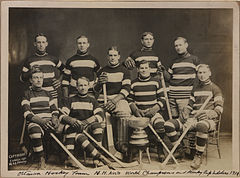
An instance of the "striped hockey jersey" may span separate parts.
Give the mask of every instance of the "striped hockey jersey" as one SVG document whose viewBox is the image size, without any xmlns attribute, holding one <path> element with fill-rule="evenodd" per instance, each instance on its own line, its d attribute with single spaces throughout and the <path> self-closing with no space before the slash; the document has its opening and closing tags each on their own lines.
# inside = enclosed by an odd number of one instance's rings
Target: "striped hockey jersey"
<svg viewBox="0 0 240 178">
<path fill-rule="evenodd" d="M 103 120 L 103 111 L 99 106 L 95 98 L 91 97 L 87 95 L 82 96 L 78 94 L 79 95 L 75 95 L 69 98 L 68 102 L 62 109 L 63 113 L 64 112 L 71 117 L 79 120 L 86 124 L 94 122 L 102 122 Z M 89 119 L 87 119 L 94 115 L 95 117 L 96 118 Z M 61 115 L 60 117 L 60 121 L 64 116 L 66 115 Z"/>
<path fill-rule="evenodd" d="M 56 98 L 58 97 L 58 94 L 56 90 L 53 85 L 53 79 L 55 79 L 56 78 L 55 73 L 55 68 L 59 69 L 62 74 L 65 69 L 65 67 L 61 61 L 55 57 L 50 55 L 47 53 L 40 54 L 36 52 L 33 56 L 27 59 L 24 64 L 22 69 L 20 79 L 25 82 L 28 82 L 30 77 L 30 71 L 33 65 L 39 65 L 40 67 L 41 72 L 42 70 L 44 77 L 43 84 L 42 88 L 50 92 L 53 97 Z"/>
<path fill-rule="evenodd" d="M 192 110 L 199 110 L 202 105 L 209 96 L 211 97 L 210 101 L 209 102 L 204 109 L 205 110 L 215 110 L 219 116 L 223 111 L 223 105 L 224 101 L 222 93 L 220 89 L 217 85 L 210 81 L 206 84 L 200 83 L 195 87 L 194 88 L 191 94 L 190 100 L 189 101 L 188 108 Z"/>
<path fill-rule="evenodd" d="M 186 54 L 175 59 L 172 64 L 168 70 L 168 71 L 171 75 L 170 83 L 169 88 L 169 97 L 172 98 L 180 99 L 189 98 L 191 94 L 196 77 L 196 68 L 199 64 L 200 62 L 198 58 L 188 53 L 186 53 Z"/>
<path fill-rule="evenodd" d="M 152 49 L 153 48 L 146 48 L 144 47 L 140 50 L 138 50 L 131 53 L 130 56 L 135 62 L 136 64 L 141 61 L 144 60 L 148 61 L 151 69 L 151 76 L 155 76 L 157 75 L 157 71 L 158 65 L 162 65 L 161 64 L 160 60 L 158 56 Z"/>
<path fill-rule="evenodd" d="M 130 72 L 121 64 L 116 65 L 118 66 L 112 66 L 108 65 L 101 69 L 100 70 L 97 75 L 99 76 L 103 72 L 107 73 L 108 78 L 108 82 L 106 84 L 108 98 L 112 99 L 113 98 L 118 94 L 120 93 L 125 97 L 127 97 L 129 95 L 131 82 L 130 77 Z M 104 99 L 103 95 L 103 91 L 101 91 L 99 97 L 98 96 L 98 101 L 103 101 Z"/>
<path fill-rule="evenodd" d="M 163 91 L 163 89 L 160 82 L 156 79 L 152 77 L 150 77 L 146 79 L 136 78 L 136 79 L 132 81 L 130 93 L 128 99 L 130 103 L 134 102 L 138 108 L 144 110 L 152 107 L 156 104 L 158 104 L 159 105 L 161 109 L 165 106 L 165 99 Z"/>
<path fill-rule="evenodd" d="M 66 87 L 70 86 L 69 91 L 70 94 L 75 94 L 77 93 L 76 84 L 76 80 L 81 77 L 85 77 L 89 79 L 90 81 L 90 91 L 91 93 L 94 82 L 94 76 L 100 68 L 100 65 L 97 59 L 91 55 L 87 53 L 83 53 L 77 52 L 77 54 L 68 59 L 66 63 L 66 68 L 62 82 L 62 86 L 65 87 Z"/>
<path fill-rule="evenodd" d="M 43 119 L 46 118 L 51 118 L 53 114 L 54 115 L 58 116 L 59 113 L 51 95 L 49 92 L 40 88 L 36 88 L 30 87 L 29 89 L 25 91 L 25 94 L 23 98 L 21 103 L 23 110 L 24 114 L 24 118 L 29 122 L 34 115 L 38 116 Z"/>
</svg>

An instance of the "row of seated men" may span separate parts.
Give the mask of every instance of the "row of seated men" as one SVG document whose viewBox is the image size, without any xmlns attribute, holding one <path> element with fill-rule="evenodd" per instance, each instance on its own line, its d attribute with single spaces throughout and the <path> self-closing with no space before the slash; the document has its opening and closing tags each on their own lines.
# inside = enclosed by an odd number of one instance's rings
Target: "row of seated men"
<svg viewBox="0 0 240 178">
<path fill-rule="evenodd" d="M 103 110 L 108 112 L 118 117 L 124 117 L 133 115 L 139 118 L 144 117 L 150 118 L 150 122 L 161 138 L 168 136 L 173 146 L 178 139 L 177 131 L 181 131 L 185 128 L 184 124 L 191 118 L 192 128 L 196 130 L 196 143 L 192 143 L 192 148 L 195 147 L 191 153 L 194 159 L 190 166 L 196 170 L 200 167 L 202 160 L 202 155 L 204 151 L 209 130 L 213 130 L 215 126 L 215 120 L 223 111 L 223 99 L 221 91 L 210 79 L 211 73 L 209 66 L 204 64 L 199 64 L 197 57 L 189 54 L 187 50 L 188 44 L 185 38 L 179 37 L 173 42 L 178 55 L 171 66 L 167 71 L 160 61 L 157 55 L 153 52 L 152 47 L 154 40 L 152 32 L 144 32 L 141 39 L 143 47 L 141 50 L 133 52 L 123 63 L 120 63 L 120 51 L 115 47 L 108 48 L 108 63 L 105 67 L 101 68 L 96 58 L 88 54 L 89 42 L 85 36 L 81 36 L 77 38 L 78 53 L 66 61 L 66 66 L 60 61 L 46 53 L 46 48 L 48 44 L 46 36 L 42 34 L 36 36 L 34 44 L 38 50 L 33 57 L 27 59 L 23 67 L 21 78 L 24 82 L 29 80 L 31 84 L 30 88 L 26 91 L 22 102 L 22 106 L 24 111 L 24 117 L 27 121 L 27 130 L 33 144 L 33 149 L 39 158 L 39 167 L 44 169 L 45 163 L 42 141 L 43 135 L 48 133 L 49 130 L 59 130 L 60 123 L 64 126 L 61 132 L 64 136 L 64 143 L 67 149 L 73 153 L 76 143 L 97 159 L 112 168 L 111 162 L 99 152 L 82 132 L 83 129 L 90 133 L 95 138 L 97 142 L 102 142 L 103 136 L 103 129 L 101 124 L 104 120 Z M 164 119 L 159 111 L 166 109 L 166 96 L 164 96 L 164 88 L 158 76 L 159 72 L 163 74 L 165 79 L 170 81 L 169 91 L 168 93 L 171 110 L 172 119 Z M 57 100 L 58 96 L 56 89 L 61 85 L 55 77 L 53 70 L 54 67 L 60 69 L 63 73 L 62 87 L 64 96 L 64 105 L 60 108 L 63 113 L 59 113 Z M 157 144 L 159 159 L 162 162 L 165 158 L 162 143 Z M 212 97 L 204 110 L 194 115 L 194 111 L 199 109 L 204 102 L 208 97 Z M 131 81 L 129 71 L 135 67 L 137 67 L 137 78 Z M 106 84 L 107 98 L 107 103 L 103 104 L 104 98 L 103 85 Z M 64 161 L 68 165 L 75 165 L 69 157 Z M 180 144 L 175 152 L 182 153 L 181 145 Z M 97 73 L 97 82 L 94 82 L 94 73 Z M 196 76 L 199 82 L 193 87 Z M 119 148 L 121 151 L 121 144 Z"/>
</svg>

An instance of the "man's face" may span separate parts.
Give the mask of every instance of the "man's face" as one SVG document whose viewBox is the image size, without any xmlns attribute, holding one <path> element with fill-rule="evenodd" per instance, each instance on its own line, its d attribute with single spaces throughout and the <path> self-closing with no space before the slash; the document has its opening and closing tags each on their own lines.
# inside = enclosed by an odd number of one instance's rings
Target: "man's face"
<svg viewBox="0 0 240 178">
<path fill-rule="evenodd" d="M 86 52 L 88 49 L 90 45 L 87 38 L 83 37 L 84 38 L 79 38 L 77 41 L 77 46 L 79 51 L 82 52 Z"/>
<path fill-rule="evenodd" d="M 138 70 L 140 77 L 146 78 L 150 76 L 150 70 L 149 63 L 144 63 L 146 64 L 141 64 L 138 69 Z"/>
<path fill-rule="evenodd" d="M 149 34 L 145 36 L 144 36 L 142 40 L 141 39 L 142 44 L 144 47 L 151 48 L 153 46 L 154 40 L 153 36 Z"/>
<path fill-rule="evenodd" d="M 117 65 L 119 62 L 120 56 L 118 52 L 119 51 L 113 50 L 109 50 L 108 55 L 108 59 L 110 64 L 113 65 Z"/>
<path fill-rule="evenodd" d="M 174 42 L 175 49 L 178 54 L 183 54 L 187 52 L 188 45 L 187 41 L 186 43 L 183 39 L 179 39 Z"/>
<path fill-rule="evenodd" d="M 32 84 L 32 86 L 39 88 L 42 87 L 43 83 L 43 73 L 41 72 L 36 73 L 32 74 L 32 78 L 31 76 L 30 81 Z"/>
<path fill-rule="evenodd" d="M 198 70 L 197 75 L 198 79 L 202 82 L 203 82 L 209 79 L 211 75 L 211 74 L 210 70 L 206 67 L 200 67 Z"/>
<path fill-rule="evenodd" d="M 89 85 L 88 81 L 87 81 L 83 79 L 79 79 L 77 83 L 77 88 L 78 92 L 82 95 L 84 95 L 88 93 Z"/>
<path fill-rule="evenodd" d="M 37 50 L 41 52 L 45 52 L 46 51 L 46 47 L 48 46 L 47 38 L 43 36 L 38 36 L 36 39 L 35 43 L 34 41 L 34 46 L 36 46 Z"/>
</svg>

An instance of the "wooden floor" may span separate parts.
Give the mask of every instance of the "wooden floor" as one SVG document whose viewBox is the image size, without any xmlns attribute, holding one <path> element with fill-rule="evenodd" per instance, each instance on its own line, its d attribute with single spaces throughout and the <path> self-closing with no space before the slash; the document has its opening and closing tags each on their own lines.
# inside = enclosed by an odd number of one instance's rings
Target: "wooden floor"
<svg viewBox="0 0 240 178">
<path fill-rule="evenodd" d="M 206 163 L 206 159 L 204 159 L 203 163 L 200 169 L 204 170 L 208 169 L 209 170 L 219 170 L 223 169 L 226 170 L 231 170 L 232 168 L 232 144 L 231 137 L 229 136 L 223 136 L 225 137 L 221 137 L 221 141 L 220 148 L 222 157 L 220 160 L 218 157 L 217 150 L 209 152 L 207 165 Z M 114 166 L 119 170 L 124 169 L 143 170 L 141 169 L 154 170 L 189 170 L 190 168 L 189 166 L 191 162 L 190 160 L 184 159 L 179 162 L 179 167 L 175 164 L 167 164 L 166 166 L 162 166 L 162 165 L 157 159 L 157 154 L 153 152 L 150 153 L 151 157 L 151 164 L 148 163 L 147 155 L 144 152 L 143 157 L 143 164 L 135 167 L 127 168 L 120 168 L 118 164 L 115 161 Z M 52 155 L 47 162 L 47 166 L 46 169 L 49 170 L 63 170 L 72 169 L 70 168 L 65 168 L 64 164 L 62 164 L 58 159 L 58 155 L 57 157 Z M 29 163 L 25 164 L 21 164 L 12 166 L 9 166 L 9 170 L 36 170 L 37 168 L 37 163 Z M 83 164 L 90 169 L 94 168 L 91 158 L 87 158 L 86 162 L 85 163 L 82 159 L 78 160 Z M 211 150 L 215 148 L 215 146 L 211 146 L 210 145 L 209 150 Z M 106 167 L 101 167 L 97 169 L 109 169 Z M 133 159 L 137 160 L 137 156 Z"/>
</svg>

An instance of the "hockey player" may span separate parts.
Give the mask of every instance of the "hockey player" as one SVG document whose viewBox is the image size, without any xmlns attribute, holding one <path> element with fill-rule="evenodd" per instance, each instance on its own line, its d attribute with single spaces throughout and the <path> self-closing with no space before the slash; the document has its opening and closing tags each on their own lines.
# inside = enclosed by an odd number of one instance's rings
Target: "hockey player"
<svg viewBox="0 0 240 178">
<path fill-rule="evenodd" d="M 215 123 L 223 111 L 223 98 L 222 93 L 219 87 L 213 83 L 210 79 L 211 73 L 209 66 L 205 64 L 200 64 L 197 68 L 197 76 L 199 83 L 193 90 L 188 104 L 182 111 L 180 119 L 170 120 L 165 123 L 165 127 L 166 133 L 172 143 L 175 144 L 178 138 L 176 131 L 184 129 L 185 126 L 184 123 L 189 122 L 192 124 L 190 130 L 196 130 L 196 154 L 193 161 L 191 165 L 192 168 L 197 169 L 201 166 L 202 160 L 202 155 L 205 149 L 206 142 L 208 137 L 208 132 L 214 130 L 216 126 Z M 206 106 L 202 111 L 197 112 L 208 97 L 212 98 Z M 194 156 L 195 150 L 191 148 L 191 155 Z"/>
<path fill-rule="evenodd" d="M 112 114 L 112 117 L 116 118 L 113 123 L 113 126 L 117 128 L 113 131 L 114 133 L 115 145 L 117 149 L 121 152 L 125 153 L 127 150 L 126 146 L 128 141 L 127 142 L 128 135 L 126 130 L 121 134 L 120 130 L 128 129 L 126 124 L 126 128 L 118 128 L 121 127 L 116 124 L 122 121 L 124 123 L 124 118 L 129 117 L 131 113 L 128 103 L 125 98 L 129 95 L 131 81 L 130 78 L 130 74 L 128 70 L 119 62 L 120 58 L 120 52 L 116 46 L 108 48 L 108 64 L 104 67 L 98 72 L 98 81 L 94 88 L 95 91 L 100 94 L 98 98 L 99 103 L 103 103 L 104 99 L 103 90 L 103 84 L 106 83 L 107 99 L 107 103 L 104 107 L 105 110 Z M 119 138 L 120 135 L 122 135 L 125 138 Z"/>
<path fill-rule="evenodd" d="M 92 90 L 95 78 L 94 79 L 95 75 L 98 71 L 100 69 L 100 65 L 97 59 L 91 55 L 89 54 L 89 50 L 90 44 L 87 37 L 82 35 L 82 36 L 77 37 L 76 41 L 77 47 L 77 53 L 67 60 L 66 64 L 66 68 L 62 82 L 63 90 L 63 94 L 65 98 L 67 98 L 74 95 L 78 93 L 76 87 L 76 81 L 78 78 L 83 76 L 88 78 L 90 81 L 89 85 L 90 84 L 89 92 L 93 97 L 93 92 Z"/>
<path fill-rule="evenodd" d="M 140 50 L 137 50 L 131 53 L 129 57 L 124 61 L 124 65 L 130 70 L 131 70 L 136 67 L 137 63 L 138 63 L 143 60 L 149 61 L 150 69 L 151 76 L 155 77 L 157 75 L 157 71 L 161 64 L 160 60 L 157 54 L 153 51 L 152 47 L 154 43 L 154 37 L 153 33 L 149 32 L 144 32 L 142 35 L 141 39 L 142 47 Z"/>
<path fill-rule="evenodd" d="M 103 120 L 103 113 L 102 109 L 98 105 L 96 99 L 88 95 L 88 90 L 90 87 L 89 80 L 85 77 L 80 77 L 77 81 L 77 86 L 78 94 L 75 95 L 69 98 L 67 105 L 62 108 L 62 112 L 67 113 L 60 116 L 61 123 L 66 124 L 64 129 L 65 141 L 66 148 L 73 153 L 75 146 L 75 141 L 79 145 L 95 159 L 100 161 L 112 168 L 110 164 L 111 163 L 108 159 L 98 152 L 98 151 L 88 139 L 87 136 L 82 133 L 83 129 L 85 130 L 95 138 L 97 142 L 101 143 L 103 136 L 103 129 L 100 124 Z M 70 166 L 77 167 L 75 163 L 69 157 L 65 161 L 65 166 Z"/>
<path fill-rule="evenodd" d="M 182 37 L 177 37 L 174 42 L 175 49 L 178 55 L 178 57 L 174 59 L 168 70 L 168 77 L 166 70 L 164 73 L 166 78 L 170 79 L 169 84 L 170 82 L 169 91 L 169 100 L 172 116 L 175 119 L 179 117 L 179 113 L 188 103 L 190 97 L 194 82 L 196 79 L 196 68 L 199 64 L 200 62 L 198 58 L 188 52 L 188 43 L 186 39 Z"/>
<path fill-rule="evenodd" d="M 37 65 L 39 65 L 41 70 L 42 71 L 44 75 L 43 86 L 42 88 L 50 92 L 50 93 L 53 97 L 56 106 L 58 106 L 58 96 L 57 89 L 61 86 L 61 82 L 57 79 L 56 78 L 55 73 L 55 69 L 58 69 L 62 74 L 64 70 L 64 66 L 60 60 L 55 57 L 48 54 L 46 50 L 48 43 L 46 35 L 45 35 L 41 33 L 35 36 L 35 40 L 34 45 L 36 47 L 36 51 L 34 55 L 28 58 L 24 63 L 21 73 L 20 79 L 25 82 L 28 82 L 31 74 L 30 70 L 32 66 Z"/>
<path fill-rule="evenodd" d="M 165 122 L 159 111 L 164 108 L 165 102 L 165 100 L 162 87 L 160 82 L 156 79 L 152 77 L 151 78 L 150 72 L 151 70 L 150 65 L 148 61 L 143 60 L 136 64 L 138 65 L 137 66 L 138 74 L 138 78 L 132 81 L 131 88 L 129 96 L 130 107 L 133 114 L 137 117 L 146 117 L 150 118 L 150 122 L 153 126 L 158 134 L 162 139 L 164 136 L 164 122 Z M 163 161 L 165 157 L 163 151 L 163 147 L 161 143 L 158 143 L 158 151 L 159 161 L 161 162 Z"/>
<path fill-rule="evenodd" d="M 27 122 L 27 130 L 33 146 L 33 150 L 36 154 L 39 159 L 38 169 L 45 169 L 45 159 L 43 147 L 43 139 L 48 133 L 48 131 L 57 129 L 59 124 L 58 115 L 58 111 L 53 99 L 50 93 L 42 88 L 44 78 L 44 74 L 39 67 L 34 66 L 30 70 L 30 81 L 32 85 L 26 92 L 25 90 L 25 96 L 24 96 L 21 104 L 23 108 L 24 113 L 24 117 Z"/>
</svg>

